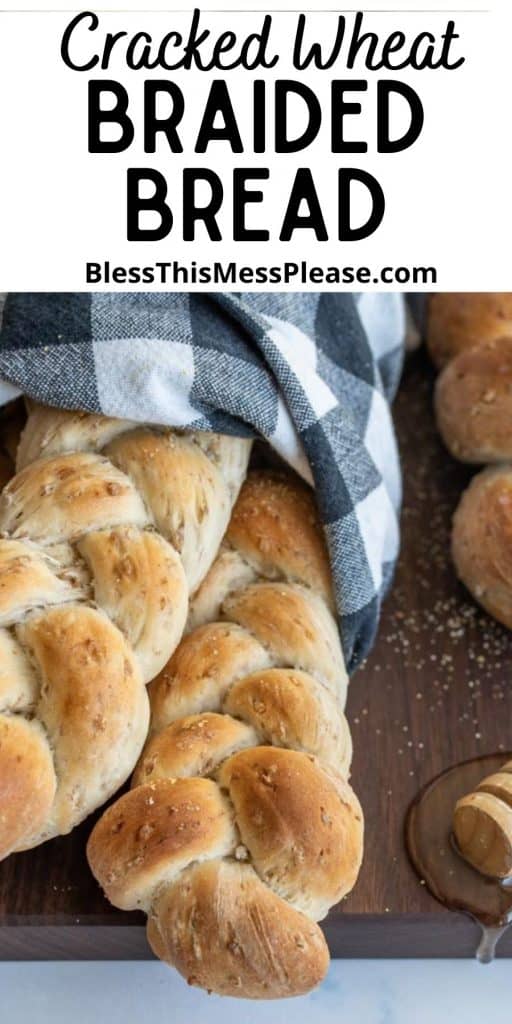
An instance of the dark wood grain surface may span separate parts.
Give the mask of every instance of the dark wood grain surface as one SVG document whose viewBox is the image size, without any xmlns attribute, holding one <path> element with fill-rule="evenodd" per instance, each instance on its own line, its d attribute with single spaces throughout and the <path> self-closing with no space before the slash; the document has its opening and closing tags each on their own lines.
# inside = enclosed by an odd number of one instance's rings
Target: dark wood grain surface
<svg viewBox="0 0 512 1024">
<path fill-rule="evenodd" d="M 356 890 L 329 917 L 324 926 L 334 956 L 473 956 L 479 931 L 470 918 L 444 910 L 421 884 L 410 867 L 403 843 L 403 821 L 410 800 L 433 775 L 460 760 L 479 754 L 512 748 L 511 636 L 477 609 L 455 579 L 448 555 L 450 518 L 470 471 L 452 461 L 436 437 L 431 408 L 432 374 L 424 355 L 413 356 L 408 365 L 394 409 L 404 469 L 404 496 L 402 553 L 393 591 L 386 603 L 375 653 L 352 680 L 348 709 L 355 749 L 352 781 L 363 803 L 366 821 L 366 850 L 364 864 Z M 87 868 L 84 850 L 91 819 L 72 834 L 25 854 L 12 857 L 0 865 L 0 958 L 143 958 L 151 955 L 145 940 L 143 915 L 116 912 L 103 898 Z M 499 955 L 512 955 L 512 930 L 499 946 Z"/>
</svg>

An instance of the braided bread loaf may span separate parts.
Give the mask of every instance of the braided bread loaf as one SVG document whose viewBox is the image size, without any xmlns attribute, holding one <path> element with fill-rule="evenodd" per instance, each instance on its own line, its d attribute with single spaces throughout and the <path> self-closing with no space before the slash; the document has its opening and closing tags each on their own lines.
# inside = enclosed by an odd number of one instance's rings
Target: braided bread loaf
<svg viewBox="0 0 512 1024">
<path fill-rule="evenodd" d="M 133 769 L 147 734 L 149 710 L 145 684 L 158 673 L 181 638 L 186 619 L 189 593 L 197 587 L 216 554 L 247 465 L 250 444 L 247 440 L 167 430 L 160 431 L 105 417 L 33 407 L 18 449 L 18 473 L 0 494 L 0 726 L 0 858 L 70 830 L 118 789 Z"/>
<path fill-rule="evenodd" d="M 88 845 L 89 864 L 111 902 L 123 909 L 143 908 L 148 915 L 148 939 L 155 953 L 174 966 L 192 983 L 221 994 L 257 998 L 290 996 L 306 992 L 320 981 L 328 966 L 328 950 L 317 923 L 354 885 L 361 861 L 363 825 L 360 806 L 346 779 L 351 759 L 350 733 L 343 712 L 347 681 L 335 620 L 327 557 L 311 493 L 296 481 L 264 473 L 251 475 L 242 488 L 219 556 L 192 603 L 188 634 L 150 688 L 151 734 L 133 777 L 133 788 L 106 811 L 92 832 Z"/>
<path fill-rule="evenodd" d="M 443 351 L 452 357 L 438 377 L 435 392 L 435 408 L 438 427 L 446 446 L 455 458 L 468 463 L 489 463 L 496 464 L 476 475 L 463 495 L 454 516 L 452 536 L 452 554 L 458 575 L 473 595 L 488 612 L 512 629 L 512 467 L 507 464 L 512 458 L 512 296 L 502 292 L 470 296 L 436 296 L 434 346 L 437 352 L 439 323 L 447 323 L 448 344 Z"/>
</svg>

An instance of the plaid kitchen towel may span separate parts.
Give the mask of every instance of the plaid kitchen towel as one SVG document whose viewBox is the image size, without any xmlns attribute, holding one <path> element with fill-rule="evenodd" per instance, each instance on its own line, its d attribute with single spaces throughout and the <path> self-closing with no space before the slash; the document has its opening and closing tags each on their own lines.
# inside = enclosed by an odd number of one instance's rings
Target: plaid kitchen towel
<svg viewBox="0 0 512 1024">
<path fill-rule="evenodd" d="M 21 392 L 48 405 L 92 411 L 149 423 L 263 437 L 305 479 L 314 485 L 331 559 L 343 645 L 348 668 L 352 671 L 369 651 L 376 632 L 381 601 L 392 577 L 399 541 L 400 471 L 389 408 L 401 372 L 405 319 L 402 297 L 393 294 L 255 293 L 212 295 L 173 293 L 20 293 L 7 296 L 0 335 L 0 369 L 4 401 Z"/>
</svg>

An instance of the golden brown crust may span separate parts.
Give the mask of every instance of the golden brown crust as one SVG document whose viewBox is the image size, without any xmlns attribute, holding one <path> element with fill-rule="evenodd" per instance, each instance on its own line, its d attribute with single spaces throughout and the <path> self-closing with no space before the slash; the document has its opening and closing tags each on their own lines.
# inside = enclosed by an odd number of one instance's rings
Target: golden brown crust
<svg viewBox="0 0 512 1024">
<path fill-rule="evenodd" d="M 352 752 L 351 736 L 347 721 L 331 694 L 310 675 L 299 670 L 285 669 L 270 669 L 248 675 L 233 684 L 227 694 L 223 704 L 224 711 L 253 726 L 264 743 L 310 753 L 318 757 L 323 763 L 331 765 L 346 778 L 349 774 Z"/>
<path fill-rule="evenodd" d="M 139 786 L 123 796 L 106 811 L 93 830 L 87 844 L 87 855 L 93 872 L 111 901 L 123 909 L 150 908 L 157 888 L 176 877 L 180 871 L 191 863 L 209 856 L 220 857 L 235 850 L 237 840 L 229 805 L 215 783 L 207 779 L 160 779 L 148 784 Z"/>
<path fill-rule="evenodd" d="M 427 342 L 431 356 L 436 366 L 441 367 L 460 352 L 478 345 L 493 341 L 498 338 L 512 334 L 512 293 L 438 293 L 430 297 L 428 311 Z"/>
<path fill-rule="evenodd" d="M 56 790 L 56 779 L 50 750 L 44 732 L 38 722 L 25 720 L 22 716 L 0 714 L 0 858 L 32 844 L 31 840 L 44 826 L 52 807 Z"/>
<path fill-rule="evenodd" d="M 210 712 L 181 718 L 150 738 L 136 767 L 132 780 L 132 787 L 161 778 L 181 778 L 212 775 L 223 761 L 242 748 L 256 745 L 258 738 L 254 730 L 229 715 Z"/>
<path fill-rule="evenodd" d="M 152 730 L 157 732 L 173 721 L 180 717 L 205 711 L 220 711 L 223 699 L 231 684 L 255 668 L 266 668 L 271 664 L 268 654 L 255 638 L 235 624 L 226 622 L 205 625 L 185 637 L 163 670 L 150 685 L 151 717 Z"/>
<path fill-rule="evenodd" d="M 55 571 L 56 567 L 43 551 L 20 541 L 1 540 L 0 545 L 0 625 L 8 626 L 20 621 L 29 611 L 43 607 L 79 600 L 86 595 L 78 580 L 61 576 Z"/>
<path fill-rule="evenodd" d="M 512 337 L 500 339 L 462 352 L 447 365 L 440 375 L 436 384 L 435 407 L 438 426 L 444 441 L 451 453 L 460 460 L 474 463 L 497 462 L 512 458 L 512 433 L 510 426 L 512 419 Z"/>
<path fill-rule="evenodd" d="M 313 675 L 333 693 L 342 708 L 345 704 L 348 681 L 335 622 L 322 599 L 304 587 L 282 583 L 255 583 L 227 598 L 222 608 L 223 616 L 247 629 L 269 652 L 273 663 L 286 667 L 293 665 Z"/>
<path fill-rule="evenodd" d="M 249 563 L 238 552 L 228 548 L 223 544 L 215 562 L 200 586 L 191 599 L 186 631 L 189 632 L 209 623 L 217 621 L 222 617 L 222 608 L 224 601 L 230 593 L 243 588 L 257 579 L 257 573 Z"/>
<path fill-rule="evenodd" d="M 16 629 L 18 638 L 37 666 L 41 689 L 36 714 L 45 727 L 53 753 L 56 772 L 59 784 L 51 814 L 41 839 L 68 832 L 88 813 L 89 809 L 100 805 L 119 788 L 129 775 L 146 737 L 149 719 L 148 701 L 133 654 L 122 635 L 105 615 L 84 606 L 69 606 L 52 609 L 32 617 Z"/>
<path fill-rule="evenodd" d="M 11 713 L 33 711 L 38 698 L 39 688 L 35 671 L 26 652 L 11 631 L 1 628 L 0 633 L 0 712 L 7 711 Z"/>
<path fill-rule="evenodd" d="M 25 428 L 22 432 L 16 455 L 16 467 L 18 472 L 41 457 L 48 458 L 65 453 L 85 451 L 90 452 L 98 452 L 117 435 L 136 426 L 128 421 L 96 414 L 52 408 L 31 402 L 29 419 Z"/>
<path fill-rule="evenodd" d="M 169 678 L 170 692 L 175 702 L 164 704 L 166 696 L 151 691 L 152 709 L 159 699 L 157 724 L 153 718 L 154 730 L 134 775 L 133 784 L 144 781 L 148 757 L 155 770 L 170 775 L 208 774 L 227 756 L 231 742 L 254 746 L 256 741 L 312 754 L 335 769 L 345 778 L 349 774 L 352 752 L 352 742 L 347 720 L 328 691 L 311 676 L 298 670 L 269 669 L 246 675 L 234 682 L 229 679 L 216 690 L 204 686 L 200 676 L 197 684 L 206 703 L 224 713 L 204 712 L 181 717 L 179 711 L 172 721 L 171 708 L 179 706 L 181 689 L 179 672 Z"/>
<path fill-rule="evenodd" d="M 203 451 L 187 437 L 174 434 L 156 434 L 140 429 L 117 437 L 105 449 L 105 453 L 132 480 L 151 512 L 156 527 L 180 554 L 190 590 L 194 591 L 207 572 L 217 552 L 220 540 L 228 524 L 231 507 L 228 493 L 220 472 Z"/>
<path fill-rule="evenodd" d="M 175 967 L 189 983 L 223 995 L 256 999 L 282 998 L 304 994 L 320 983 L 328 968 L 329 956 L 325 940 L 318 926 L 274 895 L 258 878 L 250 866 L 228 861 L 214 861 L 188 868 L 177 883 L 163 891 L 148 922 L 148 938 L 156 954 Z"/>
<path fill-rule="evenodd" d="M 284 579 L 305 584 L 322 597 L 330 607 L 334 609 L 332 582 L 327 552 L 312 492 L 302 483 L 282 474 L 259 472 L 249 476 L 234 509 L 227 532 L 227 540 L 255 569 L 259 576 Z"/>
<path fill-rule="evenodd" d="M 219 775 L 220 786 L 228 792 L 235 809 L 235 816 L 243 844 L 248 849 L 252 863 L 259 876 L 283 899 L 315 920 L 322 919 L 334 903 L 338 902 L 353 885 L 359 871 L 362 842 L 362 811 L 350 786 L 340 780 L 340 789 L 312 758 L 302 753 L 270 747 L 260 746 L 237 753 L 224 764 Z"/>
<path fill-rule="evenodd" d="M 107 460 L 89 452 L 76 452 L 49 459 L 42 459 L 28 466 L 12 479 L 0 496 L 0 528 L 14 539 L 29 538 L 33 541 L 49 544 L 75 540 L 91 530 L 124 524 L 147 526 L 148 518 L 142 499 L 127 477 Z"/>
<path fill-rule="evenodd" d="M 133 778 L 134 794 L 146 791 L 148 778 L 157 786 L 179 778 L 184 795 L 207 776 L 228 807 L 235 838 L 220 861 L 218 847 L 205 832 L 200 846 L 178 862 L 172 852 L 156 871 L 149 854 L 147 875 L 144 851 L 137 850 L 137 871 L 145 882 L 137 887 L 137 903 L 149 910 L 148 936 L 156 954 L 176 966 L 189 981 L 220 993 L 258 998 L 301 994 L 320 981 L 329 959 L 322 935 L 311 919 L 319 919 L 354 885 L 362 856 L 363 820 L 359 802 L 340 772 L 348 775 L 351 747 L 349 730 L 342 711 L 347 683 L 341 648 L 323 576 L 326 555 L 322 536 L 303 486 L 270 475 L 267 501 L 264 475 L 260 475 L 243 486 L 226 542 L 201 588 L 192 616 L 196 621 L 215 613 L 222 620 L 197 627 L 186 637 L 150 689 L 152 732 Z M 118 865 L 101 824 L 93 832 L 91 867 L 108 894 L 119 907 L 134 904 L 131 882 Z M 133 828 L 152 821 L 142 798 L 133 813 Z M 115 888 L 108 873 L 116 870 Z"/>
<path fill-rule="evenodd" d="M 246 472 L 251 441 L 211 436 L 206 442 L 194 432 L 162 431 L 92 414 L 50 410 L 32 403 L 18 451 L 18 472 L 0 496 L 0 712 L 33 717 L 38 741 L 51 765 L 56 788 L 50 803 L 41 799 L 44 815 L 34 814 L 29 836 L 16 792 L 28 794 L 33 781 L 32 760 L 23 762 L 17 783 L 2 779 L 7 800 L 12 792 L 13 807 L 6 806 L 0 820 L 0 849 L 17 849 L 66 832 L 107 799 L 127 778 L 138 758 L 148 729 L 148 702 L 144 685 L 164 667 L 183 633 L 190 590 L 207 571 L 221 541 L 231 506 Z M 19 820 L 19 836 L 13 835 L 14 821 Z M 5 770 L 15 768 L 11 757 Z M 30 795 L 25 798 L 30 816 Z"/>
<path fill-rule="evenodd" d="M 312 492 L 303 483 L 287 474 L 265 470 L 249 474 L 233 511 L 223 546 L 213 566 L 193 598 L 190 608 L 188 624 L 189 631 L 221 617 L 223 603 L 232 592 L 240 590 L 259 579 L 279 580 L 300 583 L 322 596 L 330 610 L 334 612 L 334 600 L 327 551 Z"/>
<path fill-rule="evenodd" d="M 85 536 L 77 545 L 78 552 L 85 560 L 92 577 L 95 601 L 108 615 L 128 640 L 135 654 L 145 682 L 153 679 L 167 661 L 169 648 L 174 649 L 182 636 L 187 614 L 187 586 L 183 566 L 177 553 L 159 534 L 131 526 L 116 529 L 96 531 Z"/>
<path fill-rule="evenodd" d="M 452 532 L 452 554 L 456 570 L 461 580 L 485 609 L 508 627 L 512 629 L 512 468 L 508 466 L 487 468 L 476 475 L 463 495 L 455 513 Z"/>
</svg>

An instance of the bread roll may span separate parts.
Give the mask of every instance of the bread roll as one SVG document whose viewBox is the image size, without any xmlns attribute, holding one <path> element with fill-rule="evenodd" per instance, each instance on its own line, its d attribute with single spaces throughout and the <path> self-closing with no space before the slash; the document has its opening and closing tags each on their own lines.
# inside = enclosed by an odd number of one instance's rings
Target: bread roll
<svg viewBox="0 0 512 1024">
<path fill-rule="evenodd" d="M 94 415 L 52 410 L 32 405 L 17 455 L 19 471 L 0 494 L 0 692 L 0 858 L 70 830 L 118 789 L 133 769 L 147 734 L 149 710 L 145 684 L 162 669 L 181 637 L 186 621 L 189 594 L 199 585 L 216 554 L 247 466 L 250 442 L 241 439 L 149 428 Z"/>
<path fill-rule="evenodd" d="M 132 790 L 110 807 L 96 825 L 88 843 L 89 864 L 111 902 L 125 909 L 143 908 L 148 915 L 148 938 L 156 954 L 175 967 L 192 983 L 221 994 L 249 998 L 274 998 L 305 993 L 320 981 L 329 965 L 325 941 L 316 923 L 354 886 L 362 856 L 363 820 L 360 806 L 347 780 L 351 751 L 350 735 L 343 711 L 348 683 L 333 614 L 333 598 L 326 553 L 311 493 L 296 480 L 262 472 L 249 477 L 242 489 L 221 552 L 192 603 L 190 622 L 194 626 L 150 687 L 151 733 L 132 780 Z"/>
<path fill-rule="evenodd" d="M 438 426 L 443 440 L 454 457 L 469 463 L 493 463 L 512 459 L 512 336 L 483 344 L 475 348 L 464 351 L 451 360 L 438 377 L 435 395 L 435 408 Z"/>
<path fill-rule="evenodd" d="M 433 361 L 438 368 L 443 366 L 462 351 L 512 334 L 512 293 L 440 293 L 430 296 L 428 309 L 427 330 L 427 344 Z"/>
<path fill-rule="evenodd" d="M 512 629 L 512 466 L 505 465 L 485 469 L 476 475 L 463 495 L 454 517 L 452 535 L 452 553 L 456 570 L 460 578 L 480 604 L 492 615 L 508 627 Z"/>
</svg>

